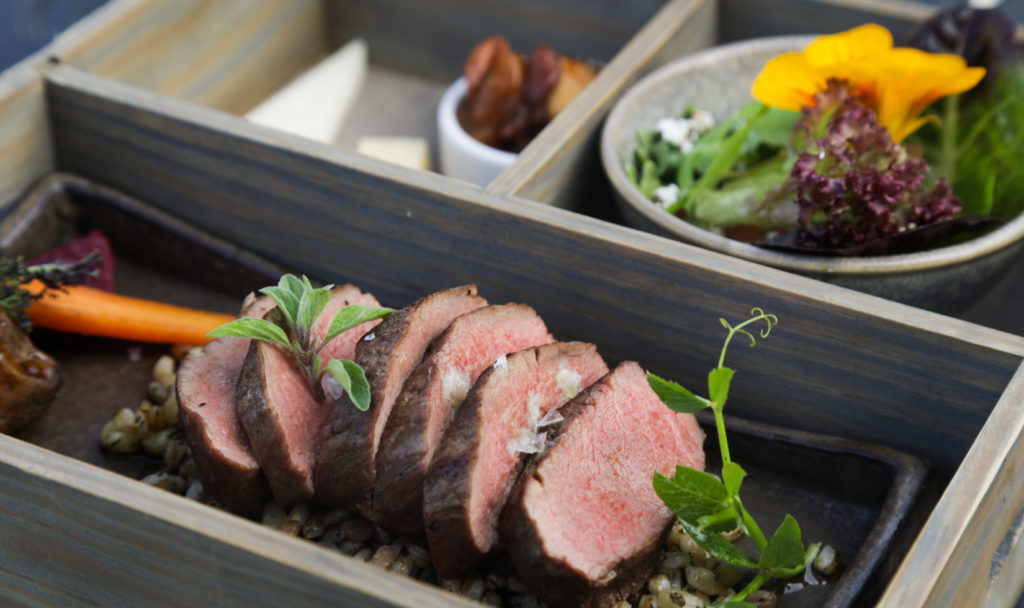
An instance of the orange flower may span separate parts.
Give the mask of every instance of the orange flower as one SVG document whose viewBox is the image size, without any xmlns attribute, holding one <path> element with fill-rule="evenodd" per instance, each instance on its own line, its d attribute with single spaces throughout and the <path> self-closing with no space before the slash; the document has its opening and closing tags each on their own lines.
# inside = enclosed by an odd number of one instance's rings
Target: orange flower
<svg viewBox="0 0 1024 608">
<path fill-rule="evenodd" d="M 753 96 L 766 105 L 796 111 L 815 102 L 814 95 L 825 89 L 829 79 L 840 79 L 851 83 L 866 100 L 895 141 L 900 141 L 930 119 L 919 116 L 926 107 L 939 98 L 968 90 L 977 84 L 985 74 L 985 69 L 968 67 L 964 59 L 955 55 L 929 53 L 911 48 L 893 48 L 891 34 L 882 26 L 867 24 L 842 33 L 818 37 L 801 52 L 787 52 L 769 61 L 758 76 L 752 87 Z"/>
</svg>

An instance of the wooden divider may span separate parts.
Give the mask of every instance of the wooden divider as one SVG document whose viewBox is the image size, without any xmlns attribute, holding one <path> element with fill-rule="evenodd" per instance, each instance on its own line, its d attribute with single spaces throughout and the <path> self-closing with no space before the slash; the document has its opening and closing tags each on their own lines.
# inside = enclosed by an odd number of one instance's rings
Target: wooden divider
<svg viewBox="0 0 1024 608">
<path fill-rule="evenodd" d="M 0 214 L 40 176 L 53 170 L 53 156 L 42 79 L 30 65 L 23 64 L 5 72 L 0 82 Z"/>
<path fill-rule="evenodd" d="M 396 606 L 435 608 L 480 606 L 428 585 L 404 578 L 230 514 L 0 434 L 0 539 L 0 593 L 5 605 L 48 606 L 136 606 L 140 605 L 241 607 L 261 606 L 300 607 L 346 606 L 350 608 Z"/>
</svg>

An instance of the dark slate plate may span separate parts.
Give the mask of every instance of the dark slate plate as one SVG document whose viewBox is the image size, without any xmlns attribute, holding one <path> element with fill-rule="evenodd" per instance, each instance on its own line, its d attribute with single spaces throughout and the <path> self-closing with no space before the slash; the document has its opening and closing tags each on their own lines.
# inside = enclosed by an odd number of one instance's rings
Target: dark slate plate
<svg viewBox="0 0 1024 608">
<path fill-rule="evenodd" d="M 788 511 L 800 522 L 805 541 L 830 544 L 839 550 L 844 571 L 833 580 L 781 597 L 780 608 L 835 608 L 873 605 L 937 497 L 937 489 L 927 479 L 928 465 L 923 459 L 882 446 L 777 428 L 732 418 L 727 422 L 732 458 L 749 472 L 743 488 L 744 502 L 769 536 Z M 237 311 L 246 293 L 275 282 L 283 269 L 118 192 L 71 175 L 56 174 L 39 183 L 0 223 L 0 247 L 31 257 L 90 230 L 101 229 L 111 241 L 116 256 L 116 289 L 121 293 L 229 313 Z M 59 361 L 65 381 L 59 395 L 44 416 L 18 434 L 20 438 L 59 453 L 138 478 L 156 465 L 144 458 L 106 455 L 98 447 L 98 430 L 120 407 L 136 408 L 151 377 L 152 364 L 168 347 L 37 331 L 32 340 Z M 705 419 L 709 471 L 719 467 L 716 433 Z"/>
</svg>

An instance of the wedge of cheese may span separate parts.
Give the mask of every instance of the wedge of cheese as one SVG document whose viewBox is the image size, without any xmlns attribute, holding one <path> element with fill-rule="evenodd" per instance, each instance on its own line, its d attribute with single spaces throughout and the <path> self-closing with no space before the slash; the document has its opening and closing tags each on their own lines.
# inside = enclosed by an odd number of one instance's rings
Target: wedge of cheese
<svg viewBox="0 0 1024 608">
<path fill-rule="evenodd" d="M 326 143 L 333 143 L 340 133 L 345 119 L 352 107 L 362 87 L 367 69 L 367 45 L 362 39 L 354 39 L 303 73 L 248 112 L 245 117 L 253 122 Z"/>
<path fill-rule="evenodd" d="M 375 158 L 403 166 L 417 169 L 430 170 L 430 159 L 428 142 L 424 138 L 414 137 L 386 136 L 364 136 L 358 140 L 356 150 L 360 153 Z"/>
</svg>

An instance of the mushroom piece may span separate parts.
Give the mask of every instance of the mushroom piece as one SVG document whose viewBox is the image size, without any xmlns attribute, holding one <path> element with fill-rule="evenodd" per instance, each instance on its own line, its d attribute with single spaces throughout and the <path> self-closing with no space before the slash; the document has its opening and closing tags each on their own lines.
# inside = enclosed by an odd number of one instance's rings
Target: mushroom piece
<svg viewBox="0 0 1024 608">
<path fill-rule="evenodd" d="M 55 360 L 35 347 L 29 338 L 4 312 L 0 310 L 0 432 L 13 434 L 41 415 L 53 400 L 61 384 L 61 376 Z"/>
</svg>

